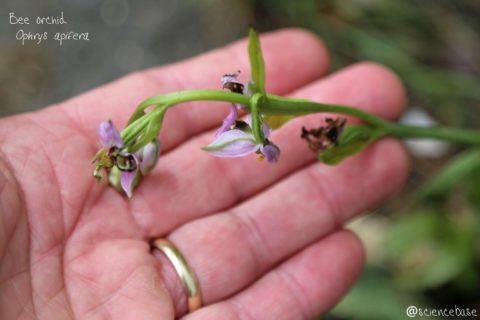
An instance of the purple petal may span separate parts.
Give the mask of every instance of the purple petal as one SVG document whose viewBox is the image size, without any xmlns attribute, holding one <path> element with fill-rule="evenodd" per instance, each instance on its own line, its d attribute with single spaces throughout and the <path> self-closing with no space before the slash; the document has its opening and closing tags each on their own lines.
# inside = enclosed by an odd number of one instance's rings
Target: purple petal
<svg viewBox="0 0 480 320">
<path fill-rule="evenodd" d="M 274 144 L 270 142 L 268 142 L 264 147 L 263 145 L 260 149 L 260 152 L 264 155 L 268 162 L 272 163 L 276 163 L 278 160 L 280 153 L 280 149 Z"/>
<path fill-rule="evenodd" d="M 144 176 L 154 168 L 156 164 L 160 154 L 160 145 L 158 140 L 153 141 L 155 142 L 150 142 L 141 149 L 139 153 L 140 162 L 139 166 L 141 172 Z"/>
<path fill-rule="evenodd" d="M 252 134 L 246 133 L 242 131 L 237 129 L 233 129 L 225 132 L 220 135 L 210 144 L 202 149 L 216 156 L 221 157 L 238 157 L 246 155 L 257 151 L 260 146 L 256 143 Z"/>
<path fill-rule="evenodd" d="M 121 174 L 121 185 L 123 189 L 129 198 L 131 198 L 133 193 L 133 183 L 135 179 L 137 173 L 137 169 L 133 171 L 122 171 Z"/>
<path fill-rule="evenodd" d="M 103 122 L 99 125 L 98 132 L 100 138 L 101 144 L 105 147 L 109 148 L 113 146 L 120 148 L 124 147 L 123 146 L 123 142 L 122 140 L 119 132 L 113 124 L 114 123 L 110 120 Z"/>
<path fill-rule="evenodd" d="M 235 123 L 238 117 L 238 113 L 236 104 L 232 104 L 230 110 L 230 112 L 224 120 L 221 126 L 217 131 L 216 133 L 216 137 L 217 137 L 221 134 L 229 130 Z"/>
</svg>

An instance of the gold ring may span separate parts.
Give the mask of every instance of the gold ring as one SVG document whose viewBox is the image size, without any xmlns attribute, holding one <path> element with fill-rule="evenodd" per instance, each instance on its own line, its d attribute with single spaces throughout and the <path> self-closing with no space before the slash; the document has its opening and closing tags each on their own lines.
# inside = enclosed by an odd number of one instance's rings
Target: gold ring
<svg viewBox="0 0 480 320">
<path fill-rule="evenodd" d="M 188 312 L 192 312 L 200 308 L 202 304 L 200 289 L 197 278 L 183 255 L 171 241 L 163 238 L 159 238 L 152 241 L 152 246 L 162 251 L 171 263 L 180 279 L 187 296 Z"/>
</svg>

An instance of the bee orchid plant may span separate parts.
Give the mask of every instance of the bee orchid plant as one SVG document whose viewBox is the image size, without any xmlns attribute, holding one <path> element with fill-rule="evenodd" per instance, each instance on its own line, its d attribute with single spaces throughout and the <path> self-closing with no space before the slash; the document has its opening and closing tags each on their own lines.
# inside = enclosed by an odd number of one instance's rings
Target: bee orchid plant
<svg viewBox="0 0 480 320">
<path fill-rule="evenodd" d="M 344 159 L 360 152 L 371 143 L 387 135 L 399 138 L 435 138 L 463 144 L 480 146 L 480 133 L 473 130 L 439 127 L 415 127 L 387 121 L 370 113 L 348 106 L 327 104 L 278 96 L 267 93 L 265 87 L 265 67 L 257 32 L 250 27 L 248 51 L 250 60 L 252 80 L 245 85 L 238 79 L 239 73 L 226 74 L 221 78 L 222 90 L 193 90 L 170 93 L 149 98 L 142 102 L 133 113 L 125 128 L 120 133 L 110 119 L 101 123 L 98 131 L 101 147 L 93 159 L 94 168 L 94 177 L 100 180 L 105 171 L 110 183 L 130 198 L 142 177 L 146 176 L 155 165 L 160 154 L 160 143 L 157 138 L 161 129 L 165 113 L 173 106 L 186 102 L 199 100 L 222 101 L 230 103 L 230 111 L 217 132 L 211 143 L 202 149 L 216 157 L 239 157 L 254 153 L 261 159 L 265 159 L 270 163 L 276 163 L 280 157 L 280 149 L 270 138 L 270 133 L 294 117 L 308 114 L 325 112 L 354 117 L 362 121 L 362 124 L 347 124 L 344 116 L 335 119 L 327 118 L 324 125 L 312 129 L 302 128 L 299 136 L 306 141 L 310 149 L 317 154 L 319 160 L 328 165 L 338 164 Z M 239 117 L 240 109 L 248 113 L 244 119 Z"/>
</svg>

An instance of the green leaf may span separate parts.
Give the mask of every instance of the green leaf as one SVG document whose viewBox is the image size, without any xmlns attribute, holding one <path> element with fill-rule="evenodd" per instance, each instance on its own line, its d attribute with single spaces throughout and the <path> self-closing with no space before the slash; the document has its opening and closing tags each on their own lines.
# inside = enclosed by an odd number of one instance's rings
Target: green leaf
<svg viewBox="0 0 480 320">
<path fill-rule="evenodd" d="M 297 116 L 291 115 L 265 115 L 264 117 L 264 121 L 269 127 L 273 129 L 277 129 L 281 127 L 282 125 L 296 117 Z"/>
<path fill-rule="evenodd" d="M 146 114 L 144 110 L 147 107 L 141 107 L 143 108 L 138 107 L 134 112 L 130 118 L 127 123 L 127 127 L 129 125 Z"/>
<path fill-rule="evenodd" d="M 255 93 L 252 97 L 250 103 L 251 118 L 252 124 L 252 131 L 255 138 L 256 142 L 262 144 L 265 140 L 265 139 L 262 128 L 262 120 L 260 115 L 258 106 L 263 96 L 259 93 Z"/>
<path fill-rule="evenodd" d="M 132 115 L 129 119 L 127 123 L 127 126 L 134 122 L 145 115 L 147 115 L 146 114 L 145 110 L 149 107 L 153 106 L 153 110 L 154 109 L 160 108 L 160 106 L 164 105 L 165 95 L 161 96 L 155 96 L 143 101 L 136 109 Z"/>
<path fill-rule="evenodd" d="M 417 296 L 409 295 L 396 289 L 395 285 L 391 276 L 383 269 L 373 267 L 368 265 L 353 288 L 331 312 L 331 314 L 342 319 L 369 320 L 375 320 L 379 319 L 386 320 L 395 320 L 399 319 L 399 315 L 404 314 L 406 306 L 415 302 L 419 303 Z"/>
<path fill-rule="evenodd" d="M 249 29 L 249 39 L 248 50 L 250 62 L 251 70 L 251 74 L 253 82 L 251 89 L 253 89 L 252 93 L 260 93 L 265 94 L 265 66 L 260 43 L 256 30 L 252 26 Z"/>
<path fill-rule="evenodd" d="M 466 192 L 467 198 L 470 204 L 475 208 L 477 212 L 480 212 L 480 167 L 477 167 L 476 169 L 472 171 L 468 178 L 468 182 Z M 480 236 L 479 239 L 480 241 Z"/>
<path fill-rule="evenodd" d="M 371 143 L 385 134 L 383 130 L 374 127 L 362 125 L 347 125 L 340 137 L 338 144 L 331 147 L 319 154 L 318 159 L 322 162 L 329 165 L 336 165 L 346 158 L 355 155 L 364 149 Z"/>
<path fill-rule="evenodd" d="M 461 212 L 457 212 L 453 215 L 448 215 L 444 212 L 426 207 L 417 209 L 416 211 L 401 215 L 390 227 L 386 234 L 385 251 L 391 264 L 395 266 L 394 272 L 397 284 L 404 289 L 418 291 L 440 287 L 451 281 L 460 278 L 474 262 L 473 244 L 476 229 L 472 227 L 471 221 L 465 221 L 466 216 Z"/>
<path fill-rule="evenodd" d="M 137 151 L 144 146 L 155 139 L 158 135 L 162 125 L 164 116 L 166 109 L 162 109 L 160 110 L 156 110 L 157 114 L 153 115 L 145 129 L 142 135 L 138 138 L 136 140 L 133 145 L 128 147 L 128 151 L 132 153 Z"/>
<path fill-rule="evenodd" d="M 472 149 L 464 152 L 457 156 L 444 167 L 441 172 L 426 183 L 417 195 L 417 200 L 429 199 L 431 200 L 444 198 L 451 192 L 453 188 L 459 184 L 472 173 L 475 169 L 480 168 L 480 149 Z"/>
<path fill-rule="evenodd" d="M 127 127 L 129 125 L 138 119 L 146 115 L 145 109 L 146 109 L 153 104 L 149 103 L 148 104 L 148 99 L 138 106 L 130 118 L 127 123 Z M 159 107 L 160 104 L 156 104 L 155 107 Z"/>
</svg>

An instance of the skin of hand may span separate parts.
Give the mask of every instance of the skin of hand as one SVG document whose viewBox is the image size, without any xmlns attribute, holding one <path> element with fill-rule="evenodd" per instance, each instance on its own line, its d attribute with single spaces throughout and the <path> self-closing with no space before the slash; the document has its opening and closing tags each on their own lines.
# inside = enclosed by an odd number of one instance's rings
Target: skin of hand
<svg viewBox="0 0 480 320">
<path fill-rule="evenodd" d="M 255 156 L 231 159 L 214 158 L 199 149 L 208 143 L 228 111 L 226 103 L 196 102 L 174 108 L 167 113 L 160 137 L 162 154 L 156 167 L 137 189 L 130 201 L 105 183 L 97 183 L 92 176 L 91 158 L 99 147 L 97 128 L 99 123 L 110 118 L 121 128 L 140 101 L 152 95 L 186 89 L 219 88 L 219 76 L 240 69 L 244 80 L 249 79 L 246 40 L 182 62 L 131 74 L 112 83 L 36 112 L 0 119 L 0 319 L 224 319 L 308 319 L 328 311 L 347 292 L 361 272 L 365 260 L 362 245 L 352 233 L 341 228 L 347 220 L 385 200 L 401 188 L 409 169 L 408 157 L 398 140 L 382 139 L 357 156 L 331 168 L 319 163 L 300 137 L 302 125 L 314 128 L 326 115 L 317 114 L 294 119 L 271 135 L 283 151 L 277 165 L 256 161 Z M 359 63 L 330 74 L 328 53 L 319 39 L 304 30 L 286 29 L 262 35 L 261 39 L 267 67 L 267 90 L 272 93 L 358 107 L 390 119 L 398 118 L 405 104 L 405 93 L 398 78 L 382 66 L 367 62 Z M 186 314 L 186 298 L 173 268 L 162 254 L 150 252 L 149 240 L 167 236 L 183 252 L 199 279 L 204 306 L 191 314 Z"/>
</svg>

